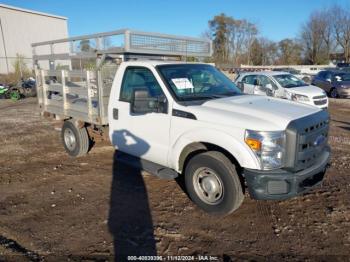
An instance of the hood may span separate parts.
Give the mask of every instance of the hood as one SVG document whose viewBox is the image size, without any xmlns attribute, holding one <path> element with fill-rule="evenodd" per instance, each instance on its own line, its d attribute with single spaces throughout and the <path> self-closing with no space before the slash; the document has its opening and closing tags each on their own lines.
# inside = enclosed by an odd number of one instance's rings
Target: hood
<svg viewBox="0 0 350 262">
<path fill-rule="evenodd" d="M 211 100 L 206 102 L 199 106 L 190 106 L 185 109 L 196 115 L 198 120 L 248 129 L 265 131 L 284 130 L 290 121 L 318 112 L 320 109 L 312 106 L 293 102 L 276 98 L 254 95 L 241 95 L 237 96 Z"/>
<path fill-rule="evenodd" d="M 291 88 L 285 88 L 285 90 L 291 93 L 303 95 L 305 95 L 309 97 L 324 95 L 325 95 L 324 91 L 320 88 L 312 85 L 308 85 L 306 86 Z"/>
</svg>

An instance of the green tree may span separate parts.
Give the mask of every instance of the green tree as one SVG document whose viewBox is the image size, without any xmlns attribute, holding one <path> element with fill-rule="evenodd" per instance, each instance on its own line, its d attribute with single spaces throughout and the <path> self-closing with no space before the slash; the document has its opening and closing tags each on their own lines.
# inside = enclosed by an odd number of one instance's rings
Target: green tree
<svg viewBox="0 0 350 262">
<path fill-rule="evenodd" d="M 263 65 L 263 48 L 258 39 L 254 39 L 252 44 L 251 47 L 251 51 L 250 56 L 251 54 L 251 61 L 253 65 Z"/>
<path fill-rule="evenodd" d="M 85 40 L 81 40 L 80 43 L 79 48 L 80 46 L 80 51 L 85 52 L 89 52 L 91 49 L 91 44 L 89 39 L 83 39 Z"/>
<path fill-rule="evenodd" d="M 256 25 L 244 19 L 241 20 L 230 17 L 222 13 L 222 14 L 216 16 L 211 20 L 209 22 L 209 29 L 211 33 L 211 38 L 213 41 L 213 58 L 216 63 L 221 64 L 229 63 L 230 64 L 238 65 L 241 63 L 250 63 L 251 59 L 251 47 L 253 42 L 257 35 L 258 31 Z"/>
<path fill-rule="evenodd" d="M 228 61 L 229 54 L 228 51 L 228 21 L 231 19 L 228 17 L 223 13 L 220 13 L 222 14 L 215 16 L 212 21 L 211 19 L 209 22 L 209 27 L 212 33 L 213 41 L 213 57 L 216 62 L 220 63 L 224 63 Z"/>
<path fill-rule="evenodd" d="M 302 49 L 301 45 L 294 40 L 292 39 L 283 39 L 278 43 L 279 53 L 280 54 L 279 63 L 285 65 L 300 64 L 301 60 L 301 53 Z"/>
</svg>

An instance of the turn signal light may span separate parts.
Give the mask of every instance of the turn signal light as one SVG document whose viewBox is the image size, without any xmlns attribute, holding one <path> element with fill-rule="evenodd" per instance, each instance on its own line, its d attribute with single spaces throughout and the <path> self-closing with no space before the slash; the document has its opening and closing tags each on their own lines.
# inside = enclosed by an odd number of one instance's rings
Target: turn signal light
<svg viewBox="0 0 350 262">
<path fill-rule="evenodd" d="M 257 151 L 261 150 L 261 141 L 260 141 L 256 139 L 250 138 L 246 138 L 245 141 L 248 146 L 253 150 Z"/>
</svg>

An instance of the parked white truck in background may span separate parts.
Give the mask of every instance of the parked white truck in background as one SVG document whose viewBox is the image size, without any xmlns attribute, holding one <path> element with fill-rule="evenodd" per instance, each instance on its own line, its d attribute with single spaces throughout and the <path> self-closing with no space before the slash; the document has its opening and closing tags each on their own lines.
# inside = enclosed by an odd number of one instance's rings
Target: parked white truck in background
<svg viewBox="0 0 350 262">
<path fill-rule="evenodd" d="M 175 178 L 183 175 L 190 199 L 207 212 L 217 214 L 229 214 L 241 205 L 247 187 L 252 198 L 278 200 L 290 198 L 308 190 L 321 182 L 325 173 L 331 150 L 327 144 L 329 120 L 328 112 L 315 107 L 269 97 L 242 94 L 234 84 L 212 65 L 177 61 L 180 56 L 210 56 L 212 43 L 199 39 L 123 30 L 112 32 L 34 44 L 39 105 L 43 114 L 63 120 L 62 139 L 66 151 L 72 156 L 80 156 L 87 153 L 94 138 L 107 132 L 114 147 L 121 152 L 118 159 L 138 166 L 162 178 Z M 94 70 L 46 70 L 40 69 L 40 60 L 70 59 L 72 67 L 84 64 L 81 59 L 94 57 L 97 61 Z M 40 46 L 68 43 L 74 48 L 76 41 L 96 41 L 96 48 L 88 52 L 86 47 L 80 52 L 73 50 L 68 54 L 54 54 L 44 55 L 35 53 Z M 103 47 L 104 39 L 122 34 L 124 41 L 122 46 Z"/>
</svg>

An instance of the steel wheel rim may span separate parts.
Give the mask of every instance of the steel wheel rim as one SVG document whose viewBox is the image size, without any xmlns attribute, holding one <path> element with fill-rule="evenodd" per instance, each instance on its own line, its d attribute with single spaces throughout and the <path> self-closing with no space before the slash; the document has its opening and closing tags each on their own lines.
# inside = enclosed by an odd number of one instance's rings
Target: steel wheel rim
<svg viewBox="0 0 350 262">
<path fill-rule="evenodd" d="M 75 149 L 76 145 L 76 138 L 72 130 L 68 128 L 66 130 L 65 128 L 64 135 L 64 141 L 67 148 L 71 151 L 73 151 Z"/>
<path fill-rule="evenodd" d="M 197 169 L 194 173 L 193 178 L 193 183 L 195 191 L 197 195 L 201 200 L 207 204 L 212 205 L 216 205 L 220 203 L 223 199 L 224 191 L 223 184 L 219 176 L 211 169 L 206 167 L 202 167 Z"/>
</svg>

